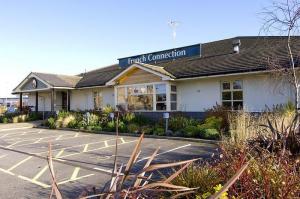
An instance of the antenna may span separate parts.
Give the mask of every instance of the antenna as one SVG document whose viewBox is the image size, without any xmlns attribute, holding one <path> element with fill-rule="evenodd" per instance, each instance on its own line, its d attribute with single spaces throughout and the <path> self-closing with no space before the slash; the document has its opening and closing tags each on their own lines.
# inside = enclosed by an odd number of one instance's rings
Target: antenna
<svg viewBox="0 0 300 199">
<path fill-rule="evenodd" d="M 177 21 L 170 20 L 168 23 L 169 27 L 170 26 L 172 30 L 172 36 L 175 43 L 176 37 L 176 31 L 177 25 L 178 27 L 180 23 L 181 22 Z"/>
</svg>

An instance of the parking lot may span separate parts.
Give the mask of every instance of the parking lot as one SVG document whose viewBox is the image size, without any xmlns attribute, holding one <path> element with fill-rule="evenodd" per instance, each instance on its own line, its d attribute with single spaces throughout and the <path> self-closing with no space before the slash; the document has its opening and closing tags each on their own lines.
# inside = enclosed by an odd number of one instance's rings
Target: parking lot
<svg viewBox="0 0 300 199">
<path fill-rule="evenodd" d="M 76 198 L 82 192 L 93 187 L 101 188 L 110 178 L 114 157 L 115 137 L 111 135 L 83 133 L 71 131 L 53 130 L 33 128 L 29 126 L 16 126 L 12 124 L 0 129 L 0 198 L 48 198 L 51 191 L 51 179 L 46 158 L 48 153 L 48 145 L 51 143 L 54 160 L 54 168 L 59 186 L 65 198 Z M 155 160 L 160 163 L 164 162 L 173 162 L 177 160 L 183 160 L 202 157 L 210 157 L 215 151 L 217 145 L 197 142 L 161 139 L 145 138 L 142 145 L 142 150 L 137 163 L 142 165 L 158 146 L 160 149 Z M 119 163 L 126 163 L 139 137 L 120 136 L 118 142 L 119 153 L 117 158 Z"/>
</svg>

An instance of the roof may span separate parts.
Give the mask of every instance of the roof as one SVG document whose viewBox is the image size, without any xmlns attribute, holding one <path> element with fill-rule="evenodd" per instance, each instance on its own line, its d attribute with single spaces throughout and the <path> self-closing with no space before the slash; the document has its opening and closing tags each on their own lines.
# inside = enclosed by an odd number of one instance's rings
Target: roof
<svg viewBox="0 0 300 199">
<path fill-rule="evenodd" d="M 165 70 L 172 74 L 178 79 L 183 78 L 207 76 L 224 74 L 256 71 L 268 69 L 269 60 L 273 59 L 279 62 L 283 65 L 287 65 L 289 61 L 288 60 L 286 42 L 286 37 L 238 37 L 219 41 L 202 44 L 202 57 L 196 57 L 179 59 L 166 62 L 162 62 L 154 64 L 164 67 Z M 297 60 L 300 50 L 300 37 L 293 37 L 294 41 L 292 43 L 292 48 Z M 232 41 L 236 40 L 240 38 L 241 44 L 239 53 L 233 53 Z"/>
<path fill-rule="evenodd" d="M 106 83 L 124 70 L 116 64 L 117 65 L 113 65 L 106 67 L 102 68 L 87 72 L 88 73 L 83 74 L 82 79 L 77 83 L 76 87 L 79 88 L 97 86 L 102 86 L 106 84 Z"/>
<path fill-rule="evenodd" d="M 205 43 L 202 44 L 201 56 L 188 57 L 148 64 L 138 64 L 148 69 L 170 77 L 174 79 L 191 78 L 196 77 L 218 75 L 267 70 L 268 60 L 274 59 L 282 65 L 285 65 L 289 63 L 287 53 L 286 41 L 287 37 L 275 36 L 248 36 L 244 37 L 238 37 Z M 101 68 L 76 76 L 71 76 L 51 74 L 41 73 L 33 73 L 53 86 L 81 88 L 97 86 L 103 86 L 126 69 L 127 68 L 122 68 L 117 64 Z M 292 47 L 295 57 L 297 63 L 299 63 L 298 57 L 300 50 L 300 37 L 293 37 Z M 240 40 L 241 44 L 239 53 L 234 53 L 233 50 L 232 42 L 238 39 Z"/>
<path fill-rule="evenodd" d="M 157 72 L 163 75 L 168 76 L 172 78 L 175 78 L 175 76 L 174 76 L 170 73 L 164 69 L 164 67 L 153 65 L 142 63 L 137 63 L 137 64 L 142 66 L 143 67 L 155 72 Z"/>
<path fill-rule="evenodd" d="M 81 78 L 80 76 L 63 75 L 55 74 L 45 73 L 41 73 L 33 72 L 32 74 L 36 75 L 37 76 L 49 84 L 54 87 L 69 87 L 74 88 Z"/>
</svg>

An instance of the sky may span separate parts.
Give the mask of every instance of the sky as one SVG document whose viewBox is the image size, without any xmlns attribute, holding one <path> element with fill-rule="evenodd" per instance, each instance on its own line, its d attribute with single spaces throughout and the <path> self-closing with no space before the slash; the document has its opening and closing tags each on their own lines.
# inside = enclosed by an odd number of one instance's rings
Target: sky
<svg viewBox="0 0 300 199">
<path fill-rule="evenodd" d="M 11 97 L 11 91 L 31 72 L 41 72 L 73 75 L 116 63 L 118 58 L 194 44 L 224 39 L 239 36 L 258 36 L 262 21 L 259 15 L 263 7 L 270 5 L 270 0 L 211 0 L 207 1 L 201 0 L 112 0 L 17 0 L 0 0 L 0 97 Z M 172 20 L 180 22 L 176 32 L 176 40 L 172 36 L 172 30 L 167 23 Z"/>
</svg>

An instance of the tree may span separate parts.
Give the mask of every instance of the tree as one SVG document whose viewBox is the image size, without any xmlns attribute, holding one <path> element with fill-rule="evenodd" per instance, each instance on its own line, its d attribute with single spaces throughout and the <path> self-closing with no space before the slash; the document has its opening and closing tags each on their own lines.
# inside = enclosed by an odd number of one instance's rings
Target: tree
<svg viewBox="0 0 300 199">
<path fill-rule="evenodd" d="M 299 25 L 298 25 L 300 18 L 300 0 L 287 0 L 284 2 L 273 2 L 272 6 L 265 8 L 262 14 L 264 22 L 261 31 L 269 35 L 274 33 L 286 36 L 285 41 L 287 53 L 286 57 L 288 61 L 283 63 L 278 59 L 276 57 L 268 58 L 268 65 L 269 69 L 274 72 L 275 76 L 279 76 L 282 79 L 287 80 L 291 85 L 294 91 L 296 111 L 298 111 L 299 107 L 299 86 L 300 88 L 299 79 L 297 76 L 297 71 L 296 67 L 297 61 L 296 61 L 298 53 L 294 52 L 293 43 L 296 40 L 292 39 L 299 33 Z"/>
</svg>

